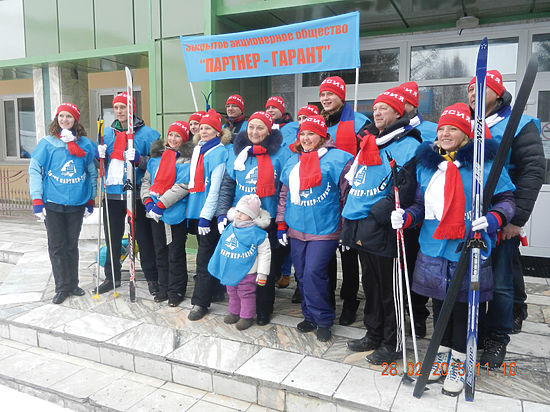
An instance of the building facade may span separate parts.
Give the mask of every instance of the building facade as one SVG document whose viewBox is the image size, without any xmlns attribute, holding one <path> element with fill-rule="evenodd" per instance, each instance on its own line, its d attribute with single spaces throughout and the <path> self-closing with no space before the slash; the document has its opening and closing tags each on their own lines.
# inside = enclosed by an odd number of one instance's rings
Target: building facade
<svg viewBox="0 0 550 412">
<path fill-rule="evenodd" d="M 192 0 L 0 0 L 0 168 L 1 176 L 19 176 L 10 186 L 11 192 L 24 197 L 28 159 L 36 143 L 45 133 L 58 104 L 67 101 L 77 104 L 82 112 L 81 121 L 92 138 L 96 135 L 96 119 L 101 115 L 108 125 L 113 118 L 111 103 L 113 95 L 125 89 L 124 66 L 133 69 L 138 115 L 163 134 L 169 124 L 178 119 L 186 119 L 195 109 L 182 55 L 179 36 L 226 33 L 265 28 L 360 10 L 361 50 L 361 65 L 357 90 L 359 111 L 369 114 L 375 97 L 382 91 L 411 79 L 419 83 L 421 96 L 419 109 L 425 119 L 436 120 L 445 105 L 466 100 L 466 87 L 473 75 L 478 43 L 486 35 L 489 40 L 489 68 L 502 71 L 506 88 L 514 95 L 530 57 L 535 53 L 539 62 L 539 73 L 525 112 L 540 118 L 547 162 L 546 181 L 527 229 L 530 245 L 524 252 L 529 255 L 550 257 L 550 223 L 542 212 L 550 206 L 550 0 L 503 0 L 497 3 L 489 0 L 462 1 L 408 0 L 381 1 L 373 0 Z M 204 110 L 206 102 L 223 112 L 225 99 L 231 94 L 238 93 L 244 97 L 246 115 L 263 108 L 266 98 L 273 94 L 284 96 L 290 114 L 306 103 L 318 102 L 318 86 L 328 72 L 195 83 L 193 88 L 199 108 Z M 347 82 L 347 98 L 352 99 L 355 92 L 355 70 L 338 72 Z"/>
</svg>

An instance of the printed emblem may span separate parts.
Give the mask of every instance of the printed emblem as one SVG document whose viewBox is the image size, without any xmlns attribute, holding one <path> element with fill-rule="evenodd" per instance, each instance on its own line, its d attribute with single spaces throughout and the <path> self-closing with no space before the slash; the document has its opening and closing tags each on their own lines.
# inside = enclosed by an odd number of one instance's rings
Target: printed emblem
<svg viewBox="0 0 550 412">
<path fill-rule="evenodd" d="M 237 239 L 233 232 L 230 236 L 226 238 L 225 242 L 225 246 L 231 250 L 233 250 L 239 247 L 239 244 Z"/>
<path fill-rule="evenodd" d="M 246 183 L 250 185 L 256 185 L 257 181 L 257 167 L 254 167 L 246 174 L 245 179 Z"/>
<path fill-rule="evenodd" d="M 353 186 L 359 186 L 365 183 L 366 174 L 367 166 L 360 166 L 359 170 L 356 172 L 353 183 Z"/>
<path fill-rule="evenodd" d="M 65 163 L 61 169 L 61 174 L 64 176 L 72 177 L 76 172 L 76 168 L 73 160 L 69 160 L 69 161 Z"/>
</svg>

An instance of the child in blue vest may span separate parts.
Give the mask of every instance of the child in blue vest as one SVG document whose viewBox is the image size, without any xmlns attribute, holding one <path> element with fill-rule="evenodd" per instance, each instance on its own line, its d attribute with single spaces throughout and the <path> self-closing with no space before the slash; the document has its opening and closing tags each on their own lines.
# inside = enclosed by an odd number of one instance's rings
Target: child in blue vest
<svg viewBox="0 0 550 412">
<path fill-rule="evenodd" d="M 238 202 L 236 206 L 228 211 L 228 220 L 234 221 L 224 229 L 208 267 L 209 272 L 220 280 L 221 284 L 226 285 L 229 297 L 228 314 L 223 321 L 228 324 L 235 324 L 238 330 L 248 329 L 253 324 L 256 311 L 256 284 L 264 287 L 270 270 L 271 256 L 271 249 L 266 229 L 270 224 L 271 218 L 268 212 L 260 208 L 261 203 L 258 195 L 245 195 Z"/>
</svg>

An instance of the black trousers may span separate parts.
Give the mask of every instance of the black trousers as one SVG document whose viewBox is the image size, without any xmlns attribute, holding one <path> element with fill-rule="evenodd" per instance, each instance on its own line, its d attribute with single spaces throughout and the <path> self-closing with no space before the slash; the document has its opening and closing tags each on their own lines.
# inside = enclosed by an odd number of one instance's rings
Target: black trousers
<svg viewBox="0 0 550 412">
<path fill-rule="evenodd" d="M 380 256 L 363 251 L 359 251 L 359 257 L 362 269 L 362 282 L 366 299 L 364 313 L 364 324 L 367 329 L 367 336 L 374 341 L 382 343 L 394 352 L 396 343 L 396 325 L 395 310 L 393 296 L 393 258 Z"/>
<path fill-rule="evenodd" d="M 196 259 L 196 264 L 195 285 L 191 302 L 193 305 L 197 305 L 205 307 L 209 307 L 212 301 L 212 296 L 219 290 L 220 286 L 219 280 L 208 273 L 208 266 L 210 259 L 214 252 L 220 236 L 217 225 L 217 220 L 213 218 L 210 224 L 210 232 L 205 235 L 197 235 L 198 245 L 198 249 Z M 189 222 L 191 233 L 196 232 L 197 222 L 198 221 L 194 220 Z"/>
<path fill-rule="evenodd" d="M 271 248 L 271 256 L 270 271 L 265 286 L 256 288 L 256 312 L 261 317 L 269 317 L 273 313 L 275 297 L 275 284 L 281 276 L 283 263 L 290 252 L 290 247 L 288 246 L 284 247 L 279 244 L 277 237 L 277 227 L 273 218 L 273 220 L 267 230 Z"/>
<path fill-rule="evenodd" d="M 185 296 L 188 280 L 188 276 L 186 256 L 187 224 L 185 220 L 178 224 L 170 225 L 172 240 L 170 244 L 166 245 L 166 232 L 165 223 L 161 221 L 158 222 L 152 221 L 151 226 L 155 248 L 156 262 L 158 272 L 159 294 L 176 298 Z"/>
<path fill-rule="evenodd" d="M 455 302 L 450 318 L 442 338 L 441 343 L 442 346 L 450 347 L 452 349 L 461 353 L 466 353 L 467 328 L 468 316 L 468 304 L 465 302 Z M 432 303 L 434 318 L 434 328 L 440 313 L 443 303 L 443 301 L 432 298 Z"/>
<path fill-rule="evenodd" d="M 105 275 L 107 279 L 112 279 L 113 271 L 116 283 L 121 281 L 121 266 L 120 262 L 121 250 L 121 243 L 127 221 L 126 212 L 126 200 L 118 200 L 108 199 L 106 204 L 104 199 L 103 208 L 107 203 L 109 216 L 107 221 L 107 209 L 103 214 L 104 230 L 107 247 L 107 251 L 105 267 Z M 145 216 L 145 209 L 140 199 L 136 199 L 135 218 L 135 234 L 139 249 L 139 255 L 141 267 L 147 280 L 152 281 L 158 280 L 158 274 L 156 266 L 156 260 L 151 227 L 151 220 Z M 110 247 L 110 243 L 112 239 L 112 246 L 114 269 L 111 268 Z M 110 226 L 111 236 L 108 235 L 108 230 L 107 223 L 108 221 Z"/>
<path fill-rule="evenodd" d="M 343 279 L 340 291 L 340 297 L 343 301 L 343 308 L 356 311 L 359 305 L 359 301 L 357 299 L 357 295 L 359 288 L 359 267 L 358 254 L 357 249 L 351 249 L 340 253 L 342 269 L 342 275 Z M 330 282 L 331 294 L 330 299 L 335 307 L 335 290 L 337 286 L 337 258 L 335 253 L 333 258 L 329 264 L 328 271 Z"/>
<path fill-rule="evenodd" d="M 409 284 L 412 289 L 413 276 L 416 260 L 420 247 L 418 239 L 420 232 L 420 228 L 413 228 L 402 231 L 404 232 L 404 240 L 406 252 L 407 267 L 409 280 Z M 411 301 L 415 323 L 420 322 L 424 322 L 428 317 L 430 313 L 426 306 L 429 298 L 418 294 L 411 290 Z"/>
<path fill-rule="evenodd" d="M 84 207 L 68 213 L 55 211 L 47 209 L 45 223 L 47 232 L 48 244 L 48 248 L 55 284 L 55 292 L 69 292 L 78 286 L 78 271 L 79 255 L 78 242 L 83 220 Z"/>
</svg>

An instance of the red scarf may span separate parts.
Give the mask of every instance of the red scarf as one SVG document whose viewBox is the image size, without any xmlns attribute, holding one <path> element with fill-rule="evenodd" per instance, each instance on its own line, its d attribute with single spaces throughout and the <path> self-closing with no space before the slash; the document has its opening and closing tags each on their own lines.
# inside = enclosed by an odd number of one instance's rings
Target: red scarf
<svg viewBox="0 0 550 412">
<path fill-rule="evenodd" d="M 127 131 L 122 132 L 115 130 L 115 134 L 116 136 L 113 148 L 113 151 L 111 155 L 111 159 L 116 159 L 124 161 L 124 152 L 127 146 Z"/>
<path fill-rule="evenodd" d="M 258 145 L 253 145 L 253 152 L 256 156 L 257 164 L 257 174 L 256 193 L 260 198 L 272 196 L 275 194 L 275 182 L 274 171 L 271 159 L 265 147 Z"/>
<path fill-rule="evenodd" d="M 67 143 L 67 148 L 70 154 L 79 157 L 83 157 L 87 154 L 86 153 L 75 141 L 72 141 Z M 62 137 L 59 133 L 58 138 Z"/>
<path fill-rule="evenodd" d="M 444 200 L 444 207 L 441 220 L 432 237 L 439 240 L 448 239 L 458 239 L 463 237 L 465 232 L 464 213 L 465 215 L 465 200 L 463 184 L 458 168 L 454 163 L 449 161 L 447 164 L 447 169 L 445 173 Z"/>
<path fill-rule="evenodd" d="M 363 138 L 360 144 L 360 152 L 358 157 L 358 161 L 359 165 L 373 166 L 374 165 L 381 165 L 382 163 L 380 156 L 378 147 L 376 143 L 376 136 L 371 134 L 367 133 Z"/>
<path fill-rule="evenodd" d="M 319 186 L 321 183 L 322 177 L 320 167 L 320 161 L 319 156 L 317 150 L 309 152 L 304 152 L 300 153 L 300 164 L 299 168 L 300 186 L 300 191 L 308 189 L 312 187 Z"/>
<path fill-rule="evenodd" d="M 176 169 L 175 167 L 177 154 L 175 150 L 167 149 L 163 152 L 155 177 L 155 183 L 150 187 L 150 192 L 157 193 L 160 195 L 162 195 L 169 189 L 173 186 L 175 181 L 176 175 Z"/>
<path fill-rule="evenodd" d="M 346 151 L 354 156 L 357 154 L 357 143 L 354 125 L 354 120 L 355 118 L 352 106 L 346 103 L 343 110 L 337 129 L 335 139 L 336 148 Z"/>
<path fill-rule="evenodd" d="M 194 187 L 189 190 L 189 192 L 204 192 L 205 190 L 204 173 L 204 164 L 203 160 L 204 156 L 204 153 L 200 153 L 197 164 L 194 177 Z"/>
</svg>

